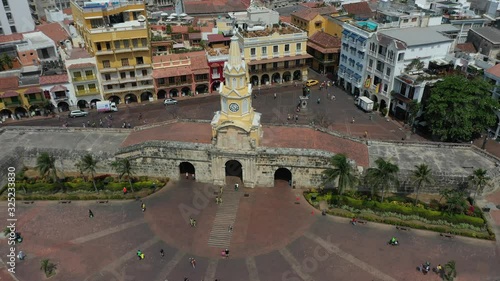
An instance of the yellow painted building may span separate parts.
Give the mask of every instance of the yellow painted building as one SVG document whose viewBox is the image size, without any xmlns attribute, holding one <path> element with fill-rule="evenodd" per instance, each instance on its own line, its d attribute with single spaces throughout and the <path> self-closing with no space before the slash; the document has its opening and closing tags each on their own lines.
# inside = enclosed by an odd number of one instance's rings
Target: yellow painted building
<svg viewBox="0 0 500 281">
<path fill-rule="evenodd" d="M 0 91 L 0 116 L 3 118 L 9 118 L 13 115 L 24 117 L 39 115 L 42 113 L 43 106 L 46 102 L 42 89 L 38 87 L 29 87 L 25 88 L 20 88 L 13 90 L 6 90 Z"/>
<path fill-rule="evenodd" d="M 103 6 L 95 7 L 96 3 L 86 2 L 81 5 L 73 1 L 71 5 L 74 23 L 76 28 L 84 40 L 86 50 L 96 58 L 97 66 L 102 83 L 102 91 L 104 99 L 113 101 L 118 103 L 123 102 L 127 103 L 141 101 L 147 101 L 154 98 L 154 88 L 152 76 L 150 34 L 148 23 L 146 19 L 146 11 L 144 1 L 135 1 L 114 2 Z"/>
<path fill-rule="evenodd" d="M 310 8 L 298 11 L 291 14 L 291 24 L 307 32 L 307 35 L 310 36 L 319 31 L 325 31 L 325 33 L 327 29 L 332 29 L 335 27 L 326 27 L 333 22 L 330 22 L 327 18 L 332 16 L 334 17 L 339 15 L 335 7 L 331 6 L 316 8 Z"/>
<path fill-rule="evenodd" d="M 293 81 L 302 82 L 307 80 L 308 72 L 308 67 L 305 61 L 312 57 L 306 52 L 307 48 L 307 33 L 291 25 L 283 24 L 280 27 L 270 28 L 263 30 L 252 31 L 241 29 L 236 33 L 240 44 L 243 48 L 244 57 L 248 66 L 248 70 L 250 81 L 253 86 L 267 85 L 277 83 L 292 83 Z"/>
<path fill-rule="evenodd" d="M 231 40 L 229 56 L 228 60 L 224 66 L 224 73 L 225 81 L 220 88 L 221 110 L 216 113 L 211 123 L 212 127 L 212 139 L 218 147 L 228 150 L 250 150 L 259 146 L 262 137 L 261 114 L 254 111 L 252 104 L 252 86 L 248 81 L 247 64 L 241 57 L 241 52 L 237 37 L 233 36 Z"/>
</svg>

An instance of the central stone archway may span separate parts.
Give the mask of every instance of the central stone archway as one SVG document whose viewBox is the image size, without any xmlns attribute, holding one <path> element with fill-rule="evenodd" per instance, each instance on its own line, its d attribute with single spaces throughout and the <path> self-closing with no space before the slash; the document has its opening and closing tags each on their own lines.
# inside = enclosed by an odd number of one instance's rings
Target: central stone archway
<svg viewBox="0 0 500 281">
<path fill-rule="evenodd" d="M 193 164 L 189 162 L 181 162 L 179 165 L 179 169 L 181 178 L 186 176 L 187 173 L 188 177 L 193 177 L 191 176 L 195 175 L 195 168 Z"/>
<path fill-rule="evenodd" d="M 292 180 L 292 174 L 290 170 L 286 168 L 280 168 L 276 170 L 274 174 L 274 186 L 277 187 L 277 186 L 282 187 L 287 186 L 291 186 Z"/>
<path fill-rule="evenodd" d="M 239 161 L 235 160 L 230 160 L 225 163 L 225 173 L 226 177 L 239 177 L 242 182 L 243 180 L 243 170 L 242 165 Z"/>
</svg>

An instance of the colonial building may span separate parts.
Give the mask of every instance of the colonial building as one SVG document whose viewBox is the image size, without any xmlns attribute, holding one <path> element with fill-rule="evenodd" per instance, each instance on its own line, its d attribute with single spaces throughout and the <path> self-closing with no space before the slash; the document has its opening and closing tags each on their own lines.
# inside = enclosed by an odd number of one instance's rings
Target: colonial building
<svg viewBox="0 0 500 281">
<path fill-rule="evenodd" d="M 379 31 L 376 35 L 371 37 L 367 42 L 367 64 L 363 81 L 363 95 L 368 96 L 374 101 L 379 103 L 382 110 L 386 107 L 388 115 L 392 98 L 391 92 L 394 90 L 394 77 L 400 75 L 404 72 L 410 73 L 414 71 L 419 71 L 428 67 L 431 60 L 442 59 L 452 52 L 452 47 L 455 41 L 441 34 L 447 30 L 456 28 L 449 25 L 422 28 L 418 27 L 402 29 L 390 29 Z"/>
<path fill-rule="evenodd" d="M 485 56 L 491 61 L 495 63 L 500 60 L 500 29 L 495 27 L 487 26 L 482 27 L 471 28 L 468 34 L 467 41 L 473 44 L 476 49 L 481 54 Z"/>
<path fill-rule="evenodd" d="M 67 73 L 62 74 L 40 76 L 40 88 L 43 90 L 45 97 L 48 97 L 56 109 L 57 112 L 62 112 L 77 109 L 77 100 L 75 95 L 75 91 L 69 78 Z"/>
<path fill-rule="evenodd" d="M 44 96 L 43 91 L 40 87 L 34 86 L 20 87 L 18 77 L 14 76 L 12 77 L 0 78 L 0 117 L 2 122 L 7 120 L 8 118 L 17 119 L 30 116 L 41 115 L 42 113 L 43 106 L 46 100 Z"/>
<path fill-rule="evenodd" d="M 102 81 L 106 84 L 103 88 L 103 98 L 117 103 L 124 102 L 128 103 L 141 101 L 149 101 L 154 98 L 154 87 L 152 77 L 150 38 L 150 32 L 146 18 L 145 5 L 143 1 L 127 1 L 121 0 L 110 2 L 85 2 L 81 5 L 76 2 L 71 3 L 75 27 L 84 39 L 86 50 L 92 55 L 96 57 L 97 65 Z"/>
<path fill-rule="evenodd" d="M 9 35 L 15 33 L 21 33 L 33 31 L 35 28 L 35 24 L 31 14 L 29 13 L 30 9 L 28 4 L 28 0 L 2 0 L 2 4 L 0 6 L 0 35 Z M 35 0 L 29 0 L 30 2 Z"/>
<path fill-rule="evenodd" d="M 338 15 L 337 9 L 333 6 L 325 6 L 327 7 L 314 8 L 310 8 L 299 11 L 291 14 L 291 23 L 295 26 L 307 32 L 308 36 L 312 36 L 316 32 L 321 31 L 325 31 L 327 27 L 325 26 L 328 22 L 326 19 L 327 16 Z"/>
<path fill-rule="evenodd" d="M 228 59 L 229 55 L 229 44 L 231 40 L 230 37 L 225 37 L 221 34 L 212 34 L 208 36 L 208 45 L 206 49 L 208 63 L 210 70 L 209 79 L 210 77 L 210 91 L 218 91 L 221 84 L 225 81 L 223 68 L 225 63 Z"/>
<path fill-rule="evenodd" d="M 310 65 L 312 69 L 320 73 L 329 74 L 334 74 L 336 75 L 338 67 L 340 50 L 341 46 L 341 39 L 338 37 L 330 35 L 324 32 L 319 31 L 310 37 L 307 43 L 307 53 L 313 57 Z"/>
<path fill-rule="evenodd" d="M 69 55 L 65 62 L 69 78 L 71 80 L 71 84 L 76 97 L 76 103 L 79 108 L 89 108 L 95 105 L 96 101 L 102 101 L 100 77 L 97 69 L 97 65 L 95 57 L 92 57 L 84 48 L 75 48 L 68 51 Z M 111 82 L 107 81 L 102 87 L 106 87 Z"/>
<path fill-rule="evenodd" d="M 267 85 L 275 83 L 284 83 L 294 81 L 307 81 L 307 69 L 306 60 L 312 57 L 306 53 L 307 47 L 307 33 L 293 26 L 287 24 L 283 24 L 278 27 L 268 28 L 261 30 L 252 31 L 240 27 L 236 34 L 243 49 L 245 59 L 249 67 L 250 79 L 252 85 Z"/>
<path fill-rule="evenodd" d="M 209 69 L 205 52 L 200 50 L 199 52 L 158 56 L 153 57 L 153 74 L 155 91 L 157 95 L 157 99 L 169 98 L 183 96 L 190 96 L 209 93 Z"/>
</svg>

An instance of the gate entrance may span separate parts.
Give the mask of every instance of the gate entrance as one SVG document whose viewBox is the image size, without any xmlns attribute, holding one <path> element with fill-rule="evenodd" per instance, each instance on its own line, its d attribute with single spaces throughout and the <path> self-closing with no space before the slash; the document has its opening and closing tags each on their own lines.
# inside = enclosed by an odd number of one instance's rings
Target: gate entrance
<svg viewBox="0 0 500 281">
<path fill-rule="evenodd" d="M 292 182 L 292 174 L 290 170 L 286 168 L 280 168 L 276 170 L 274 174 L 274 186 L 276 187 L 280 186 L 281 187 L 290 187 Z"/>
<path fill-rule="evenodd" d="M 238 177 L 243 182 L 243 176 L 242 166 L 240 162 L 235 160 L 230 160 L 226 162 L 225 167 L 225 171 L 226 177 Z"/>
</svg>

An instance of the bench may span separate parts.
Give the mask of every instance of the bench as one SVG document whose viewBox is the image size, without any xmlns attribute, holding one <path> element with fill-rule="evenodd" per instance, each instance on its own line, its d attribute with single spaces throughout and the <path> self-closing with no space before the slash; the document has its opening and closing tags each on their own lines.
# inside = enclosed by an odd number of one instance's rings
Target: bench
<svg viewBox="0 0 500 281">
<path fill-rule="evenodd" d="M 103 204 L 108 203 L 108 200 L 97 200 L 98 205 L 99 204 Z"/>
<path fill-rule="evenodd" d="M 362 220 L 357 220 L 357 223 L 362 224 L 366 224 L 369 222 Z"/>
<path fill-rule="evenodd" d="M 59 200 L 59 203 L 63 204 L 67 204 L 71 203 L 71 200 Z"/>
<path fill-rule="evenodd" d="M 408 227 L 396 226 L 396 229 L 403 231 L 408 231 L 411 229 Z"/>
<path fill-rule="evenodd" d="M 453 235 L 449 233 L 440 233 L 440 236 L 452 239 L 453 237 L 454 239 L 454 235 Z"/>
<path fill-rule="evenodd" d="M 487 207 L 483 207 L 485 208 L 482 208 L 482 211 L 487 213 L 490 212 L 491 208 Z"/>
<path fill-rule="evenodd" d="M 34 204 L 34 201 L 23 201 L 24 204 Z"/>
</svg>

